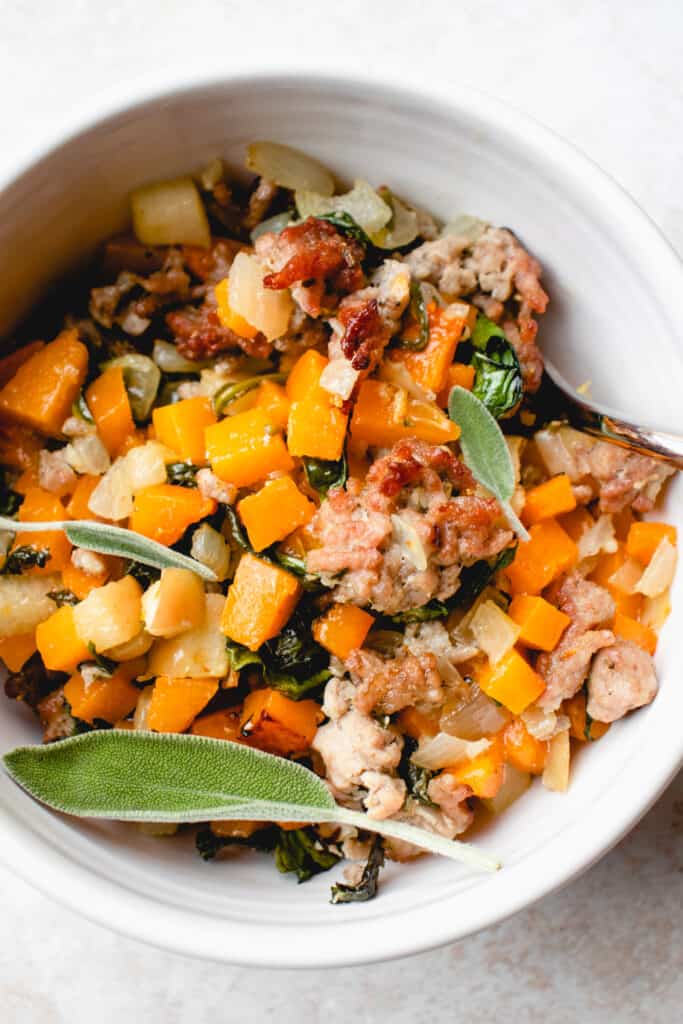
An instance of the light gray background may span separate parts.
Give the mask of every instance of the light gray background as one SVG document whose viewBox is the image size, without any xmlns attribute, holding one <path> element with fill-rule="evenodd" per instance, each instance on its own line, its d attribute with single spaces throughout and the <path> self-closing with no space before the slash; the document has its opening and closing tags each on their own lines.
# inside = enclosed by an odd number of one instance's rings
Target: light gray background
<svg viewBox="0 0 683 1024">
<path fill-rule="evenodd" d="M 577 144 L 626 187 L 683 253 L 683 5 L 680 0 L 573 0 L 345 0 L 341 4 L 323 0 L 60 0 L 0 0 L 0 74 L 2 125 L 0 169 L 101 89 L 142 78 L 153 69 L 230 68 L 287 61 L 338 69 L 400 69 L 406 81 L 430 78 L 470 82 L 520 107 Z M 108 1024 L 122 1020 L 155 1024 L 276 1021 L 280 1024 L 350 1021 L 356 1024 L 459 1021 L 469 1018 L 501 1022 L 667 1022 L 680 1021 L 683 998 L 681 895 L 683 860 L 683 776 L 676 782 L 631 836 L 581 880 L 504 924 L 445 949 L 385 965 L 326 972 L 278 972 L 219 967 L 161 953 L 113 935 L 62 909 L 0 868 L 0 1017 L 9 1024 Z"/>
</svg>

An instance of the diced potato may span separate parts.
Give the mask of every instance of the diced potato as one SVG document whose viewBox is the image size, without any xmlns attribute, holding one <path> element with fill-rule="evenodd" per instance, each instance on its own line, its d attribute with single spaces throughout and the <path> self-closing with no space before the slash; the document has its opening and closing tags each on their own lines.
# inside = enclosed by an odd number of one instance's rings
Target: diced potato
<svg viewBox="0 0 683 1024">
<path fill-rule="evenodd" d="M 56 608 L 54 602 L 46 595 L 51 591 L 59 588 L 59 576 L 51 575 L 42 577 L 0 577 L 0 637 L 12 637 L 32 632 L 36 626 L 53 614 Z"/>
<path fill-rule="evenodd" d="M 150 635 L 145 629 L 142 629 L 130 640 L 104 651 L 105 656 L 110 658 L 118 662 L 125 662 L 139 658 L 145 655 L 151 647 L 155 638 Z"/>
<path fill-rule="evenodd" d="M 131 576 L 126 576 L 119 580 L 105 585 L 90 592 L 84 600 L 74 608 L 74 615 L 76 630 L 85 643 L 94 644 L 96 651 L 101 652 L 130 641 L 140 632 L 141 622 L 141 603 L 142 591 L 138 582 Z"/>
<path fill-rule="evenodd" d="M 163 570 L 160 579 L 149 587 L 142 599 L 142 612 L 147 632 L 155 637 L 172 637 L 201 625 L 204 621 L 205 609 L 205 594 L 201 579 L 194 573 L 187 569 L 170 567 Z"/>
<path fill-rule="evenodd" d="M 175 637 L 164 639 L 159 639 L 151 650 L 148 667 L 150 675 L 177 678 L 200 678 L 209 677 L 222 678 L 228 675 L 229 665 L 225 637 L 219 627 L 225 601 L 224 595 L 218 594 L 206 594 L 206 614 L 203 624 Z"/>
<path fill-rule="evenodd" d="M 192 179 L 188 176 L 140 187 L 131 193 L 131 204 L 134 232 L 139 241 L 146 245 L 174 245 L 178 244 L 195 245 L 208 248 L 210 244 L 210 230 L 207 217 L 197 188 Z"/>
</svg>

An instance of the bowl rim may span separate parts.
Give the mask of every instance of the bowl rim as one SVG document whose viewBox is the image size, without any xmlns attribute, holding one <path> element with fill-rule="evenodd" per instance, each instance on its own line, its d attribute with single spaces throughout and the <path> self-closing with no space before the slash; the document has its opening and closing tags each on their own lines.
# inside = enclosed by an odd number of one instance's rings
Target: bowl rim
<svg viewBox="0 0 683 1024">
<path fill-rule="evenodd" d="M 606 806 L 607 788 L 582 819 L 581 842 L 575 833 L 570 844 L 563 841 L 571 823 L 544 845 L 554 853 L 541 879 L 522 870 L 523 864 L 511 865 L 504 874 L 511 884 L 500 887 L 496 899 L 473 900 L 465 893 L 453 898 L 467 904 L 465 914 L 452 915 L 435 909 L 431 917 L 416 908 L 402 913 L 403 928 L 388 927 L 383 917 L 362 923 L 362 936 L 347 917 L 332 929 L 327 923 L 296 934 L 294 944 L 290 925 L 268 927 L 243 923 L 226 931 L 225 922 L 145 896 L 68 857 L 67 851 L 48 841 L 30 824 L 0 805 L 0 857 L 5 865 L 51 898 L 95 922 L 127 936 L 176 953 L 245 966 L 301 968 L 355 965 L 407 956 L 449 943 L 504 919 L 578 877 L 614 846 L 650 808 L 683 764 L 683 737 L 672 737 L 668 746 L 659 747 L 657 769 L 633 791 L 630 805 Z M 345 94 L 360 92 L 399 104 L 404 109 L 432 102 L 448 118 L 463 112 L 492 127 L 503 124 L 511 135 L 523 139 L 541 160 L 561 165 L 563 174 L 593 193 L 594 201 L 601 201 L 657 269 L 661 289 L 675 294 L 683 288 L 683 262 L 655 223 L 617 182 L 579 149 L 527 114 L 469 85 L 407 84 L 382 72 L 358 74 L 282 65 L 259 70 L 189 72 L 184 79 L 167 73 L 150 75 L 108 90 L 70 113 L 51 131 L 42 133 L 45 142 L 0 165 L 0 192 L 46 158 L 109 120 L 161 100 L 172 102 L 214 88 L 256 84 L 275 87 L 283 83 L 311 89 L 321 86 Z"/>
</svg>

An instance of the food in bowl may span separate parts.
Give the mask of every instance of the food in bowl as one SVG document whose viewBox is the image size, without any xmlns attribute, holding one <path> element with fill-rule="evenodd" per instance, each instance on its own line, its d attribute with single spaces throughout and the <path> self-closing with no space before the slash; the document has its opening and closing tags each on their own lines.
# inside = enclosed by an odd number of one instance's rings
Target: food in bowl
<svg viewBox="0 0 683 1024">
<path fill-rule="evenodd" d="M 656 635 L 667 617 L 676 557 L 676 530 L 641 517 L 652 510 L 671 471 L 665 464 L 587 437 L 546 416 L 537 400 L 544 365 L 535 334 L 547 302 L 539 265 L 510 230 L 464 215 L 444 225 L 391 192 L 360 180 L 344 191 L 316 160 L 274 143 L 254 143 L 246 161 L 258 180 L 246 186 L 215 161 L 200 174 L 139 188 L 131 197 L 133 234 L 109 239 L 78 297 L 40 312 L 56 337 L 45 345 L 28 325 L 18 347 L 0 363 L 0 458 L 3 464 L 4 557 L 0 654 L 10 672 L 5 691 L 37 711 L 46 743 L 106 730 L 205 737 L 302 763 L 324 780 L 339 806 L 365 812 L 366 826 L 228 817 L 205 821 L 197 831 L 197 848 L 206 859 L 241 844 L 274 851 L 277 866 L 303 880 L 346 857 L 353 862 L 348 884 L 334 887 L 337 902 L 374 896 L 383 856 L 406 860 L 420 850 L 390 832 L 401 822 L 450 840 L 467 832 L 477 815 L 500 814 L 525 792 L 535 775 L 551 791 L 567 789 L 573 748 L 602 738 L 612 723 L 654 699 Z"/>
</svg>

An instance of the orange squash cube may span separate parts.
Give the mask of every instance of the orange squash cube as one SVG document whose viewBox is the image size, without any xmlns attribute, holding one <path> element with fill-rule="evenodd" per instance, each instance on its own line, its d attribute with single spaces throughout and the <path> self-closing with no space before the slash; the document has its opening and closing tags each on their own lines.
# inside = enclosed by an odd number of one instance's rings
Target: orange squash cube
<svg viewBox="0 0 683 1024">
<path fill-rule="evenodd" d="M 119 454 L 128 437 L 135 433 L 135 425 L 125 384 L 123 370 L 119 365 L 106 369 L 85 391 L 85 399 L 96 425 L 98 434 L 113 459 Z"/>
<path fill-rule="evenodd" d="M 309 349 L 299 357 L 286 380 L 286 393 L 290 403 L 296 402 L 312 396 L 319 397 L 321 392 L 327 394 L 319 385 L 320 376 L 328 364 L 329 360 L 319 352 L 313 349 Z"/>
<path fill-rule="evenodd" d="M 476 374 L 473 366 L 466 364 L 456 362 L 449 367 L 446 376 L 446 383 L 437 396 L 437 403 L 440 407 L 444 408 L 448 405 L 448 401 L 452 387 L 459 386 L 470 392 L 473 388 Z"/>
<path fill-rule="evenodd" d="M 449 371 L 466 323 L 469 308 L 464 303 L 457 306 L 442 308 L 432 304 L 428 310 L 429 324 L 429 340 L 423 351 L 413 351 L 403 348 L 395 349 L 390 352 L 391 361 L 403 363 L 417 384 L 426 391 L 437 394 L 448 385 Z"/>
<path fill-rule="evenodd" d="M 626 553 L 640 562 L 646 567 L 659 544 L 664 538 L 668 539 L 672 545 L 676 546 L 677 540 L 677 531 L 675 526 L 660 522 L 646 521 L 636 521 L 631 524 L 626 541 Z"/>
<path fill-rule="evenodd" d="M 41 532 L 17 532 L 11 550 L 26 546 L 50 551 L 50 556 L 43 567 L 35 566 L 27 571 L 32 575 L 46 575 L 63 570 L 70 562 L 72 546 L 64 532 L 59 530 Z M 29 488 L 26 493 L 24 500 L 19 510 L 18 517 L 20 522 L 65 521 L 68 517 L 66 511 L 57 497 L 50 492 L 37 488 Z"/>
<path fill-rule="evenodd" d="M 201 395 L 164 406 L 153 409 L 153 423 L 157 440 L 178 454 L 180 460 L 187 460 L 196 465 L 202 465 L 206 463 L 205 442 L 205 429 L 217 423 L 217 419 L 210 400 Z"/>
<path fill-rule="evenodd" d="M 586 695 L 581 689 L 574 697 L 564 702 L 562 706 L 563 712 L 568 716 L 570 723 L 570 736 L 580 741 L 596 741 L 606 734 L 611 724 L 592 720 L 588 726 L 586 711 Z"/>
<path fill-rule="evenodd" d="M 47 436 L 59 436 L 65 419 L 70 415 L 72 405 L 78 396 L 86 376 L 88 363 L 88 349 L 79 341 L 75 328 L 61 331 L 55 340 L 41 348 L 22 364 L 0 392 L 0 416 L 15 423 L 32 428 Z"/>
<path fill-rule="evenodd" d="M 351 433 L 354 441 L 374 446 L 389 447 L 397 441 L 407 437 L 415 437 L 434 444 L 448 443 L 458 439 L 461 429 L 434 403 L 410 398 L 405 390 L 383 381 L 370 379 L 362 382 L 354 408 L 351 421 Z"/>
<path fill-rule="evenodd" d="M 191 728 L 192 734 L 236 742 L 247 743 L 246 739 L 242 736 L 240 723 L 241 709 L 232 707 L 213 712 L 195 719 Z"/>
<path fill-rule="evenodd" d="M 19 672 L 37 649 L 35 631 L 28 633 L 0 639 L 0 657 L 10 672 Z"/>
<path fill-rule="evenodd" d="M 470 787 L 474 796 L 481 798 L 493 798 L 501 788 L 504 776 L 503 744 L 500 737 L 496 736 L 492 740 L 489 747 L 473 758 L 467 759 L 452 767 L 445 769 L 446 773 L 459 783 Z"/>
<path fill-rule="evenodd" d="M 40 451 L 43 447 L 44 443 L 43 439 L 33 430 L 15 423 L 0 423 L 0 463 L 17 470 L 37 469 Z"/>
<path fill-rule="evenodd" d="M 79 600 L 83 600 L 94 589 L 103 585 L 109 577 L 109 571 L 108 566 L 102 573 L 94 574 L 89 574 L 70 563 L 62 569 L 62 584 L 65 589 L 71 591 Z"/>
<path fill-rule="evenodd" d="M 77 632 L 74 617 L 74 610 L 72 606 L 65 605 L 36 627 L 36 645 L 47 670 L 73 673 L 79 664 L 92 658 L 88 645 L 82 640 Z"/>
<path fill-rule="evenodd" d="M 530 734 L 521 719 L 514 719 L 505 729 L 503 733 L 504 751 L 504 760 L 521 771 L 536 775 L 542 774 L 547 759 L 548 749 L 548 742 L 539 740 Z"/>
<path fill-rule="evenodd" d="M 616 610 L 614 619 L 613 630 L 616 635 L 624 639 L 631 640 L 650 654 L 654 655 L 657 645 L 657 635 L 655 631 L 620 611 Z"/>
<path fill-rule="evenodd" d="M 267 482 L 261 490 L 241 500 L 237 507 L 253 548 L 259 551 L 286 537 L 296 529 L 308 523 L 316 511 L 315 505 L 304 496 L 290 477 L 284 476 Z"/>
<path fill-rule="evenodd" d="M 259 482 L 275 471 L 289 472 L 295 466 L 281 435 L 274 424 L 261 408 L 256 407 L 223 420 L 205 430 L 206 453 L 214 473 L 221 479 L 238 487 L 249 486 Z"/>
<path fill-rule="evenodd" d="M 160 484 L 145 488 L 136 494 L 129 522 L 130 529 L 162 544 L 169 546 L 178 541 L 190 525 L 214 513 L 217 507 L 216 501 L 210 498 L 206 498 L 196 489 L 167 484 Z"/>
<path fill-rule="evenodd" d="M 533 525 L 543 520 L 573 511 L 577 505 L 571 482 L 567 474 L 560 474 L 525 492 L 525 503 L 522 513 L 522 518 L 526 526 Z"/>
<path fill-rule="evenodd" d="M 340 459 L 343 453 L 348 417 L 335 405 L 330 397 L 313 396 L 291 403 L 287 428 L 287 446 L 291 455 L 306 456 L 334 461 Z"/>
<path fill-rule="evenodd" d="M 429 716 L 419 711 L 414 707 L 409 707 L 402 710 L 399 714 L 397 720 L 398 725 L 401 731 L 409 736 L 413 739 L 418 740 L 423 736 L 431 737 L 435 735 L 439 732 L 439 724 L 438 715 L 434 717 Z"/>
<path fill-rule="evenodd" d="M 218 691 L 218 680 L 214 678 L 173 678 L 166 676 L 159 676 L 156 680 L 148 710 L 147 725 L 152 731 L 177 733 L 185 732 L 199 713 L 209 702 Z"/>
<path fill-rule="evenodd" d="M 217 302 L 217 315 L 221 324 L 239 336 L 246 339 L 254 339 L 258 333 L 258 329 L 249 324 L 247 320 L 233 310 L 229 303 L 229 281 L 226 277 L 215 286 L 214 291 Z"/>
<path fill-rule="evenodd" d="M 488 663 L 474 672 L 475 678 L 482 691 L 492 699 L 503 705 L 515 715 L 519 715 L 545 691 L 545 681 L 513 647 L 493 667 Z"/>
<path fill-rule="evenodd" d="M 241 717 L 241 731 L 253 745 L 273 753 L 285 756 L 308 749 L 313 741 L 319 723 L 323 717 L 320 707 L 314 700 L 293 701 L 276 690 L 267 688 L 252 691 L 245 700 Z"/>
<path fill-rule="evenodd" d="M 333 654 L 344 661 L 351 651 L 361 647 L 369 631 L 374 623 L 374 617 L 363 610 L 353 605 L 341 604 L 333 604 L 323 616 L 314 622 L 312 631 L 315 640 Z"/>
<path fill-rule="evenodd" d="M 595 520 L 588 510 L 583 507 L 579 506 L 572 510 L 557 517 L 560 525 L 565 531 L 574 541 L 578 541 L 584 533 L 595 524 Z"/>
<path fill-rule="evenodd" d="M 0 388 L 4 387 L 12 378 L 18 370 L 25 362 L 39 351 L 44 348 L 44 342 L 40 341 L 34 341 L 19 348 L 0 359 Z"/>
<path fill-rule="evenodd" d="M 606 588 L 612 596 L 617 610 L 633 619 L 639 619 L 644 603 L 644 596 L 637 593 L 629 594 L 621 590 L 611 582 L 611 578 L 623 565 L 627 557 L 626 545 L 620 541 L 616 552 L 610 553 L 604 553 L 599 556 L 597 566 L 588 578 L 592 581 Z"/>
<path fill-rule="evenodd" d="M 514 560 L 506 570 L 514 594 L 537 594 L 577 562 L 578 556 L 578 549 L 575 543 L 553 518 L 538 523 L 530 528 L 530 541 L 520 543 Z"/>
<path fill-rule="evenodd" d="M 126 717 L 135 708 L 141 692 L 131 681 L 144 664 L 139 661 L 122 664 L 110 678 L 96 678 L 86 685 L 80 673 L 74 674 L 64 686 L 64 695 L 70 706 L 72 713 L 76 718 L 92 724 L 96 718 L 113 723 Z"/>
<path fill-rule="evenodd" d="M 290 617 L 302 593 L 301 585 L 293 575 L 280 567 L 264 561 L 249 553 L 245 553 L 240 560 L 232 583 L 229 588 L 221 619 L 221 631 L 231 639 L 255 651 L 267 640 L 277 635 Z"/>
<path fill-rule="evenodd" d="M 93 492 L 100 481 L 101 477 L 87 474 L 79 478 L 69 502 L 67 506 L 67 512 L 70 518 L 81 520 L 91 520 L 104 521 L 93 513 L 92 513 L 89 507 L 89 501 Z"/>
<path fill-rule="evenodd" d="M 281 430 L 285 430 L 287 426 L 291 403 L 284 387 L 272 380 L 264 380 L 259 386 L 256 392 L 256 406 L 264 411 L 267 417 Z"/>
<path fill-rule="evenodd" d="M 507 614 L 520 626 L 519 642 L 525 646 L 544 651 L 552 651 L 557 645 L 562 634 L 571 621 L 570 617 L 541 597 L 519 594 L 514 597 Z"/>
</svg>

